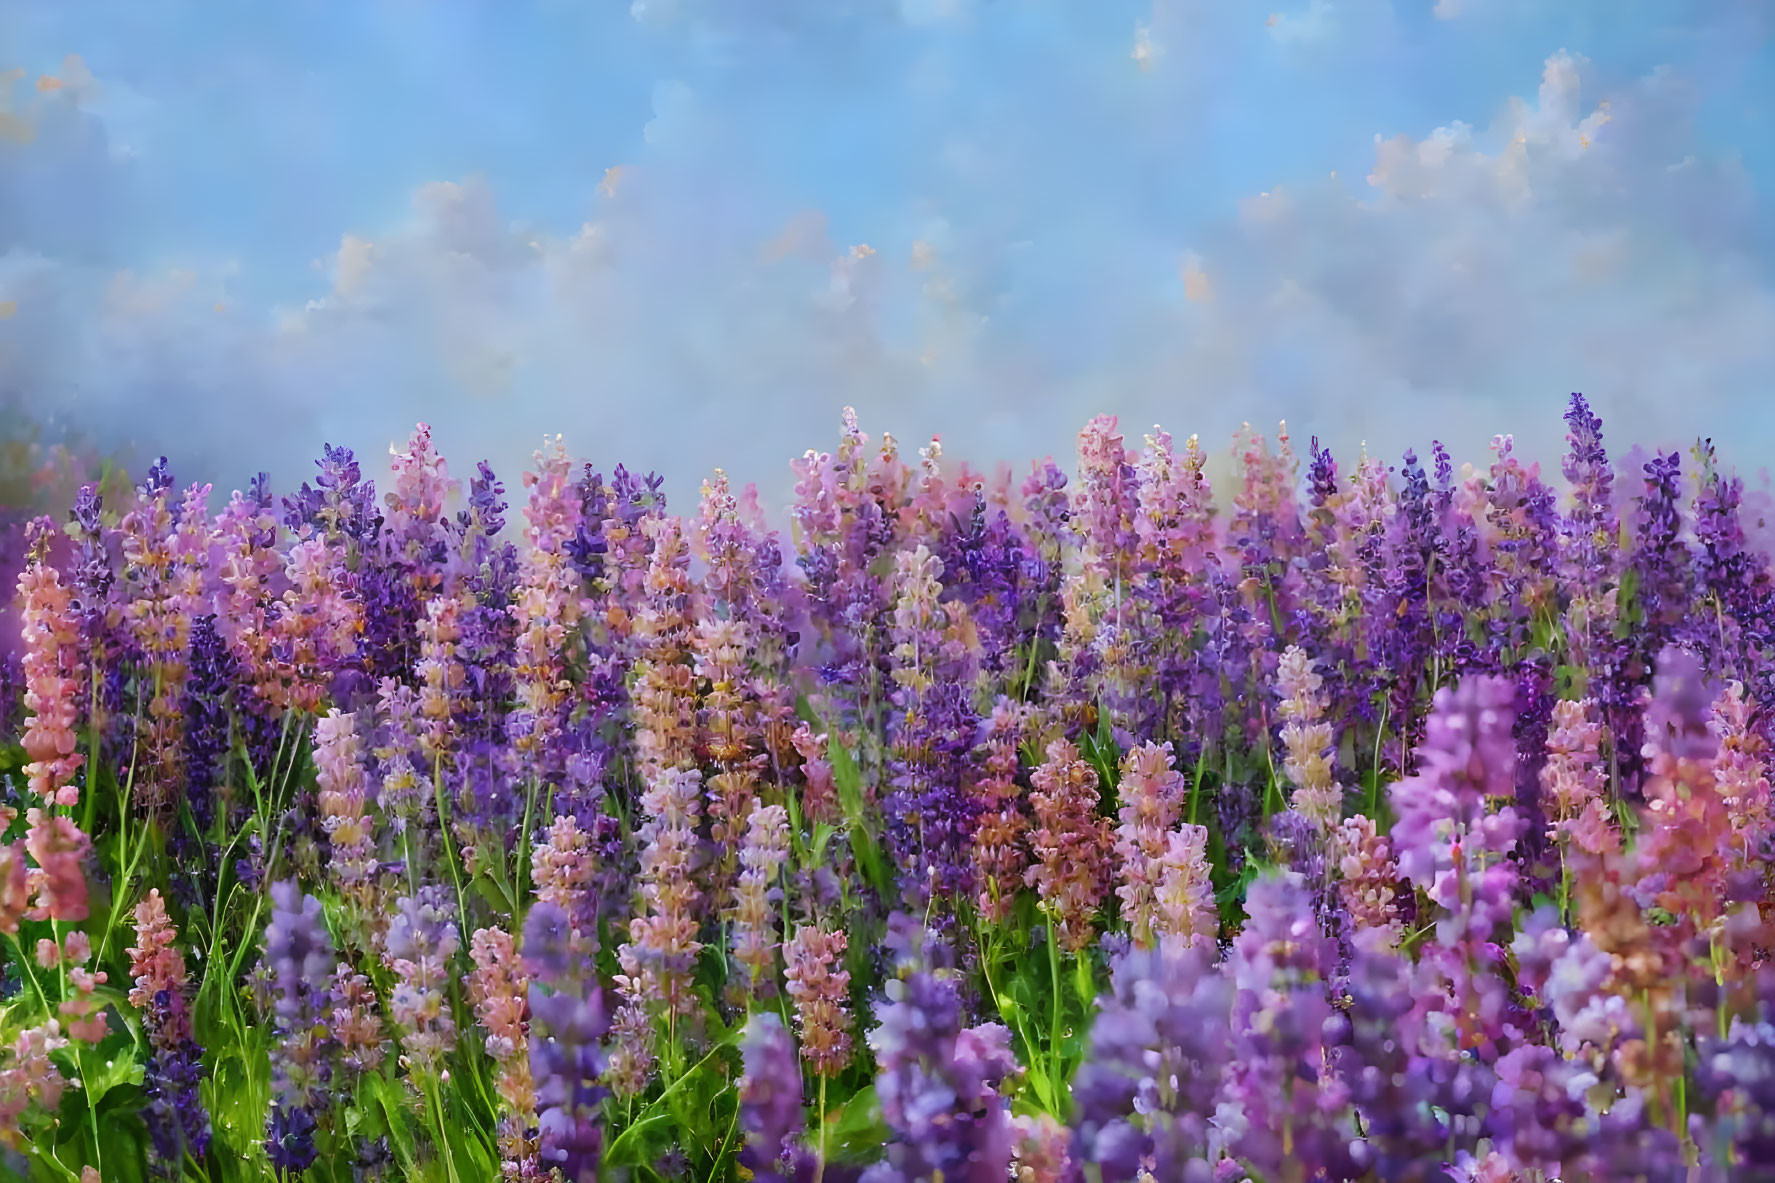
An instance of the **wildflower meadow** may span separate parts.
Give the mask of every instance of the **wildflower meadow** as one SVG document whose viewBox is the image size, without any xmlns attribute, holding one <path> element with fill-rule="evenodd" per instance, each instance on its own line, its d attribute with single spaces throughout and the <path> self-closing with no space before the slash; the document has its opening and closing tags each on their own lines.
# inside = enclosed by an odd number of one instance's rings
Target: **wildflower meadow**
<svg viewBox="0 0 1775 1183">
<path fill-rule="evenodd" d="M 1775 697 L 1775 589 L 1765 508 L 1711 445 L 1611 460 L 1599 419 L 1573 394 L 1558 479 L 1517 457 L 1508 436 L 1461 469 L 1440 443 L 1391 463 L 1244 431 L 1220 468 L 1196 438 L 1125 438 L 1107 415 L 1083 428 L 1074 463 L 984 474 L 930 446 L 909 457 L 847 415 L 834 449 L 794 460 L 794 501 L 778 516 L 716 471 L 695 506 L 667 506 L 660 477 L 575 462 L 555 439 L 510 487 L 485 464 L 455 476 L 420 424 L 379 491 L 348 448 L 328 446 L 309 482 L 281 495 L 262 476 L 224 498 L 158 463 L 21 524 L 0 733 L 0 1175 L 35 1180 L 1038 1183 L 1775 1179 L 1775 814 L 1768 777 Z"/>
</svg>

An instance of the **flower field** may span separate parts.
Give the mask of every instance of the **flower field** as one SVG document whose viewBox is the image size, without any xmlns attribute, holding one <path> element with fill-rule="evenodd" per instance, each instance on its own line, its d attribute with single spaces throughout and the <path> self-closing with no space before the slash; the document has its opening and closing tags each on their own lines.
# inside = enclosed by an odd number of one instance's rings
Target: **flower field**
<svg viewBox="0 0 1775 1183">
<path fill-rule="evenodd" d="M 1709 445 L 1611 463 L 1597 416 L 1574 394 L 1561 476 L 1548 480 L 1499 437 L 1490 458 L 1461 469 L 1440 445 L 1391 465 L 1243 432 L 1221 477 L 1196 439 L 1127 441 L 1107 415 L 1084 427 L 1071 475 L 1051 461 L 996 475 L 865 435 L 848 414 L 835 449 L 795 460 L 795 500 L 779 522 L 717 472 L 695 506 L 667 508 L 660 478 L 575 463 L 554 440 L 510 491 L 484 463 L 459 481 L 419 426 L 379 494 L 349 449 L 329 446 L 309 482 L 280 497 L 262 477 L 224 500 L 154 464 L 133 489 L 83 487 L 65 514 L 25 525 L 0 759 L 0 1173 L 35 1180 L 760 1180 L 766 1183 L 1303 1183 L 1308 1180 L 1775 1180 L 1775 816 L 1768 771 L 1775 689 L 1775 578 L 1761 509 Z"/>
</svg>

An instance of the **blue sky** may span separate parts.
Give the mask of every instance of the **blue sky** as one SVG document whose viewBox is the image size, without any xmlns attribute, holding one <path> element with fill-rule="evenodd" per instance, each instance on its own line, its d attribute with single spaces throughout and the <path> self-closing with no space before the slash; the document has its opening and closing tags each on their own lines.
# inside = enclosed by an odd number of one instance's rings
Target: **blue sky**
<svg viewBox="0 0 1775 1183">
<path fill-rule="evenodd" d="M 1070 454 L 1075 430 L 1096 411 L 1117 412 L 1134 439 L 1154 422 L 1222 447 L 1242 419 L 1391 454 L 1439 435 L 1475 461 L 1496 431 L 1552 460 L 1567 392 L 1589 393 L 1619 441 L 1679 444 L 1713 433 L 1742 469 L 1761 468 L 1775 438 L 1775 174 L 1775 5 L 1768 0 L 1607 3 L 1574 0 L 661 0 L 250 4 L 0 1 L 0 268 L 0 398 L 160 452 L 230 488 L 259 467 L 299 480 L 324 438 L 376 454 L 424 417 L 462 472 L 485 453 L 512 478 L 546 431 L 595 461 L 659 468 L 685 494 L 715 465 L 780 494 L 793 455 L 832 443 L 842 405 L 912 445 L 941 432 L 947 453 L 984 461 Z"/>
</svg>

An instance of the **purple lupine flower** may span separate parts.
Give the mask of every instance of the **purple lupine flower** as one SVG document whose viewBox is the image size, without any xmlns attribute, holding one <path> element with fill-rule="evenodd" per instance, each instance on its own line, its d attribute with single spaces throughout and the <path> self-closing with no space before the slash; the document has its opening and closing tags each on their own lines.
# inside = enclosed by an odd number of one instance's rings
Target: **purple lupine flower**
<svg viewBox="0 0 1775 1183">
<path fill-rule="evenodd" d="M 908 1183 L 940 1177 L 962 1183 L 1001 1183 L 1007 1179 L 1013 1150 L 1009 1111 L 997 1087 L 1015 1067 L 1008 1029 L 994 1023 L 964 1029 L 955 982 L 924 971 L 887 983 L 888 1002 L 878 1010 L 879 1024 L 868 1037 L 877 1059 L 876 1093 L 890 1136 L 883 1161 L 866 1170 L 862 1183 Z"/>
<path fill-rule="evenodd" d="M 327 996 L 327 986 L 335 965 L 330 939 L 322 920 L 320 900 L 302 893 L 296 882 L 286 880 L 271 885 L 272 913 L 264 937 L 264 958 L 272 999 L 272 1105 L 267 1124 L 266 1151 L 276 1169 L 299 1173 L 313 1163 L 317 1153 L 313 1138 L 317 1126 L 313 1112 L 331 1075 L 328 1057 L 330 1039 L 321 1021 Z"/>
<path fill-rule="evenodd" d="M 892 635 L 895 718 L 891 730 L 892 789 L 886 802 L 889 847 L 902 869 L 902 885 L 907 905 L 923 907 L 933 893 L 950 902 L 944 912 L 951 915 L 954 900 L 973 894 L 973 838 L 982 805 L 964 784 L 964 758 L 980 724 L 966 696 L 968 655 L 950 631 L 949 613 L 940 602 L 941 561 L 921 543 L 915 550 L 899 553 Z"/>
<path fill-rule="evenodd" d="M 1730 1178 L 1754 1178 L 1775 1160 L 1775 971 L 1765 966 L 1755 978 L 1755 1005 L 1749 1014 L 1734 1016 L 1726 1033 L 1703 1036 L 1699 1041 L 1696 1080 L 1702 1095 L 1713 1102 L 1714 1116 L 1709 1147 L 1716 1167 L 1730 1173 Z"/>
<path fill-rule="evenodd" d="M 1448 981 L 1449 997 L 1423 998 L 1422 1005 L 1445 1012 L 1458 1051 L 1473 1050 L 1488 1060 L 1496 1055 L 1507 997 L 1499 971 L 1504 955 L 1494 941 L 1511 919 L 1519 877 L 1510 855 L 1520 837 L 1521 825 L 1513 804 L 1516 795 L 1515 750 L 1511 732 L 1515 689 L 1507 679 L 1473 676 L 1439 692 L 1418 755 L 1418 773 L 1393 785 L 1391 796 L 1396 819 L 1391 836 L 1402 877 L 1424 890 L 1439 909 L 1435 939 L 1422 953 Z"/>
<path fill-rule="evenodd" d="M 451 965 L 460 945 L 451 893 L 440 885 L 421 886 L 416 895 L 397 899 L 395 914 L 383 939 L 383 959 L 396 981 L 389 1007 L 392 1020 L 400 1032 L 405 1061 L 416 1076 L 437 1072 L 455 1044 L 455 1024 L 445 992 L 456 976 Z"/>
<path fill-rule="evenodd" d="M 1152 950 L 1130 950 L 1112 963 L 1112 992 L 1100 999 L 1090 1035 L 1089 1055 L 1072 1082 L 1074 1153 L 1080 1164 L 1095 1164 L 1103 1183 L 1131 1183 L 1138 1178 L 1208 1180 L 1219 1153 L 1213 1121 L 1219 1080 L 1232 1050 L 1228 1023 L 1232 1002 L 1231 982 L 1215 971 L 1204 949 L 1168 942 Z"/>
<path fill-rule="evenodd" d="M 1334 1052 L 1333 1065 L 1361 1118 L 1365 1136 L 1349 1147 L 1356 1167 L 1380 1179 L 1427 1183 L 1448 1177 L 1442 1167 L 1450 1152 L 1472 1144 L 1475 1132 L 1455 1123 L 1485 1097 L 1474 1081 L 1471 1062 L 1421 1054 L 1422 1028 L 1412 1020 L 1419 983 L 1413 965 L 1389 950 L 1357 948 L 1345 986 L 1349 999 L 1347 1040 Z"/>
<path fill-rule="evenodd" d="M 786 1154 L 805 1123 L 801 1075 L 794 1042 L 779 1016 L 771 1012 L 759 1012 L 748 1021 L 741 1044 L 743 1073 L 740 1089 L 739 1124 L 747 1139 L 739 1161 L 759 1183 L 788 1183 L 789 1176 L 782 1170 Z"/>
<path fill-rule="evenodd" d="M 530 1070 L 534 1083 L 540 1130 L 540 1160 L 570 1183 L 596 1183 L 603 1146 L 603 1130 L 600 1122 L 602 1103 L 607 1091 L 599 1082 L 608 1062 L 602 1043 L 610 1025 L 596 984 L 552 991 L 533 981 L 528 995 L 531 1015 Z"/>
<path fill-rule="evenodd" d="M 1249 887 L 1246 926 L 1234 943 L 1229 969 L 1237 988 L 1232 1015 L 1232 1055 L 1216 1120 L 1231 1141 L 1230 1151 L 1265 1178 L 1311 1178 L 1321 1171 L 1331 1178 L 1347 1177 L 1352 1169 L 1347 1149 L 1355 1134 L 1345 1085 L 1325 1068 L 1339 1040 L 1325 984 L 1332 970 L 1334 947 L 1319 932 L 1305 881 L 1293 871 L 1263 876 Z"/>
</svg>

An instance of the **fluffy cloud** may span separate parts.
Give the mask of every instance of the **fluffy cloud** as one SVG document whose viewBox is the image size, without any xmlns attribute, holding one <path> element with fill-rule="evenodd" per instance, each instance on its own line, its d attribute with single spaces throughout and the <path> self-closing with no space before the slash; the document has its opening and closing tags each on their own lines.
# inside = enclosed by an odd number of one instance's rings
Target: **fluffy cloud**
<svg viewBox="0 0 1775 1183">
<path fill-rule="evenodd" d="M 130 168 L 107 148 L 103 122 L 71 95 L 37 91 L 9 113 L 30 132 L 0 142 L 0 305 L 0 393 L 89 424 L 113 425 L 233 484 L 261 465 L 297 480 L 324 438 L 373 452 L 423 417 L 462 464 L 486 454 L 511 478 L 544 432 L 563 431 L 577 453 L 666 471 L 681 498 L 715 465 L 783 494 L 789 457 L 831 441 L 840 407 L 855 404 L 872 430 L 944 434 L 947 453 L 986 460 L 1068 452 L 1073 431 L 1092 412 L 1115 409 L 1134 434 L 1153 423 L 1223 441 L 1244 418 L 1394 454 L 1439 435 L 1470 456 L 1499 430 L 1551 458 L 1567 391 L 1590 392 L 1617 432 L 1664 443 L 1707 431 L 1727 438 L 1728 455 L 1775 438 L 1775 421 L 1742 401 L 1775 367 L 1775 300 L 1748 179 L 1730 157 L 1711 156 L 1696 134 L 1696 96 L 1677 74 L 1660 70 L 1607 94 L 1588 94 L 1586 63 L 1562 51 L 1547 60 L 1539 88 L 1482 131 L 1460 123 L 1374 140 L 1367 175 L 1283 184 L 1221 213 L 1168 227 L 1090 221 L 1094 191 L 1131 178 L 1081 175 L 1057 207 L 1072 236 L 1044 235 L 996 213 L 1030 198 L 1030 178 L 990 136 L 955 134 L 932 167 L 967 178 L 977 203 L 963 206 L 941 190 L 850 238 L 833 229 L 834 214 L 758 184 L 718 192 L 709 160 L 737 154 L 721 105 L 685 82 L 660 85 L 638 159 L 605 176 L 579 225 L 522 225 L 502 211 L 490 183 L 475 177 L 420 186 L 405 221 L 343 232 L 316 291 L 286 308 L 242 308 L 228 297 L 233 264 L 221 260 L 139 275 L 120 270 L 101 246 L 104 202 L 125 200 Z M 1140 78 L 1123 40 L 1117 65 Z"/>
</svg>

